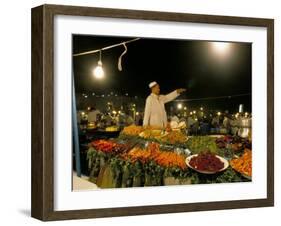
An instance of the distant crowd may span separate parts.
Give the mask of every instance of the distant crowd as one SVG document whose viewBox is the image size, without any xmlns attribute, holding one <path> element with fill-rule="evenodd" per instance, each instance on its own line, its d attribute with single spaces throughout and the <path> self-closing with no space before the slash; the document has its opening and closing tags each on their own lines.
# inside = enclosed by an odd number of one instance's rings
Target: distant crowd
<svg viewBox="0 0 281 226">
<path fill-rule="evenodd" d="M 236 135 L 240 127 L 251 127 L 251 114 L 246 113 L 237 113 L 234 115 L 227 113 L 218 113 L 202 115 L 203 114 L 191 114 L 188 116 L 173 115 L 168 117 L 169 125 L 173 125 L 181 123 L 184 127 L 188 135 L 196 135 L 219 134 L 229 134 Z M 92 107 L 88 109 L 83 111 L 83 110 L 77 112 L 77 120 L 79 125 L 81 129 L 85 129 L 89 127 L 94 128 L 105 129 L 106 127 L 115 126 L 121 128 L 128 126 L 133 124 L 141 126 L 143 123 L 143 112 L 138 112 L 133 115 L 127 112 L 121 111 L 102 112 L 98 109 Z"/>
</svg>

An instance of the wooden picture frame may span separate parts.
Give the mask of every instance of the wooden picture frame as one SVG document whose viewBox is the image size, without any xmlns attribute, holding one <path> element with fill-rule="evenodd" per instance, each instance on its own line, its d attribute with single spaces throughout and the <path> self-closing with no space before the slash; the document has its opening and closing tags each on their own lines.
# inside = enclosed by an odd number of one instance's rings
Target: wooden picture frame
<svg viewBox="0 0 281 226">
<path fill-rule="evenodd" d="M 43 5 L 32 9 L 32 188 L 31 213 L 32 217 L 45 221 L 57 220 L 108 217 L 134 215 L 172 213 L 179 212 L 228 209 L 273 206 L 274 204 L 274 23 L 273 19 L 249 18 L 241 17 L 219 16 L 189 14 L 130 10 L 98 8 L 52 5 Z M 215 24 L 224 25 L 233 25 L 263 27 L 267 28 L 267 198 L 263 199 L 255 199 L 232 201 L 207 202 L 199 203 L 183 203 L 167 205 L 145 206 L 114 208 L 90 209 L 63 211 L 54 211 L 54 160 L 53 145 L 54 113 L 55 109 L 53 104 L 54 96 L 54 15 L 89 16 L 115 18 L 137 19 L 142 20 L 167 21 Z"/>
</svg>

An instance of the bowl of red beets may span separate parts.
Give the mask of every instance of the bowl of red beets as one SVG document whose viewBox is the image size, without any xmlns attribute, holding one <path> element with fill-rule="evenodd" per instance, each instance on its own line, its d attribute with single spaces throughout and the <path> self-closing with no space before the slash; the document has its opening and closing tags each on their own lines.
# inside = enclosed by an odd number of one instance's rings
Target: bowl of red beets
<svg viewBox="0 0 281 226">
<path fill-rule="evenodd" d="M 214 174 L 223 171 L 228 168 L 229 164 L 227 160 L 219 156 L 214 154 L 209 151 L 205 151 L 198 154 L 192 155 L 186 158 L 186 164 L 192 169 L 198 172 L 205 174 Z"/>
</svg>

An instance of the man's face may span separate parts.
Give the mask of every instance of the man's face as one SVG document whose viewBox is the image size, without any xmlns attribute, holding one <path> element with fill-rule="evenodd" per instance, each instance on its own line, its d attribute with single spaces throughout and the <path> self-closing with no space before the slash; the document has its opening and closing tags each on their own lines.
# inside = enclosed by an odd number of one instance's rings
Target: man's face
<svg viewBox="0 0 281 226">
<path fill-rule="evenodd" d="M 160 86 L 158 84 L 156 85 L 152 88 L 152 93 L 156 94 L 157 95 L 161 94 L 160 93 Z"/>
</svg>

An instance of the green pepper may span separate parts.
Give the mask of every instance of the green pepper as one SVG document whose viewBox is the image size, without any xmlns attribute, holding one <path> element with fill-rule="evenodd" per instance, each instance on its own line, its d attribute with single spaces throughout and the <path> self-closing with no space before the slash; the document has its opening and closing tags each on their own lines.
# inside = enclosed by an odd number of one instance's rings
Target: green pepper
<svg viewBox="0 0 281 226">
<path fill-rule="evenodd" d="M 134 168 L 133 172 L 134 170 L 133 185 L 131 186 L 135 187 L 139 187 L 143 186 L 144 182 L 144 173 L 143 169 L 144 171 L 142 164 L 138 161 L 134 164 Z"/>
<path fill-rule="evenodd" d="M 98 159 L 96 159 L 95 163 L 93 164 L 95 164 L 92 168 L 90 174 L 89 180 L 94 183 L 96 183 L 96 180 L 98 176 L 100 169 L 100 160 Z"/>
<path fill-rule="evenodd" d="M 123 166 L 123 172 L 122 179 L 122 183 L 121 187 L 123 187 L 123 188 L 128 186 L 128 181 L 130 177 L 130 167 L 129 162 L 126 162 Z"/>
<path fill-rule="evenodd" d="M 110 171 L 112 175 L 113 179 L 113 183 L 112 187 L 116 188 L 121 187 L 122 171 L 120 165 L 120 160 L 117 158 L 112 158 L 110 161 L 109 167 L 110 165 Z"/>
</svg>

